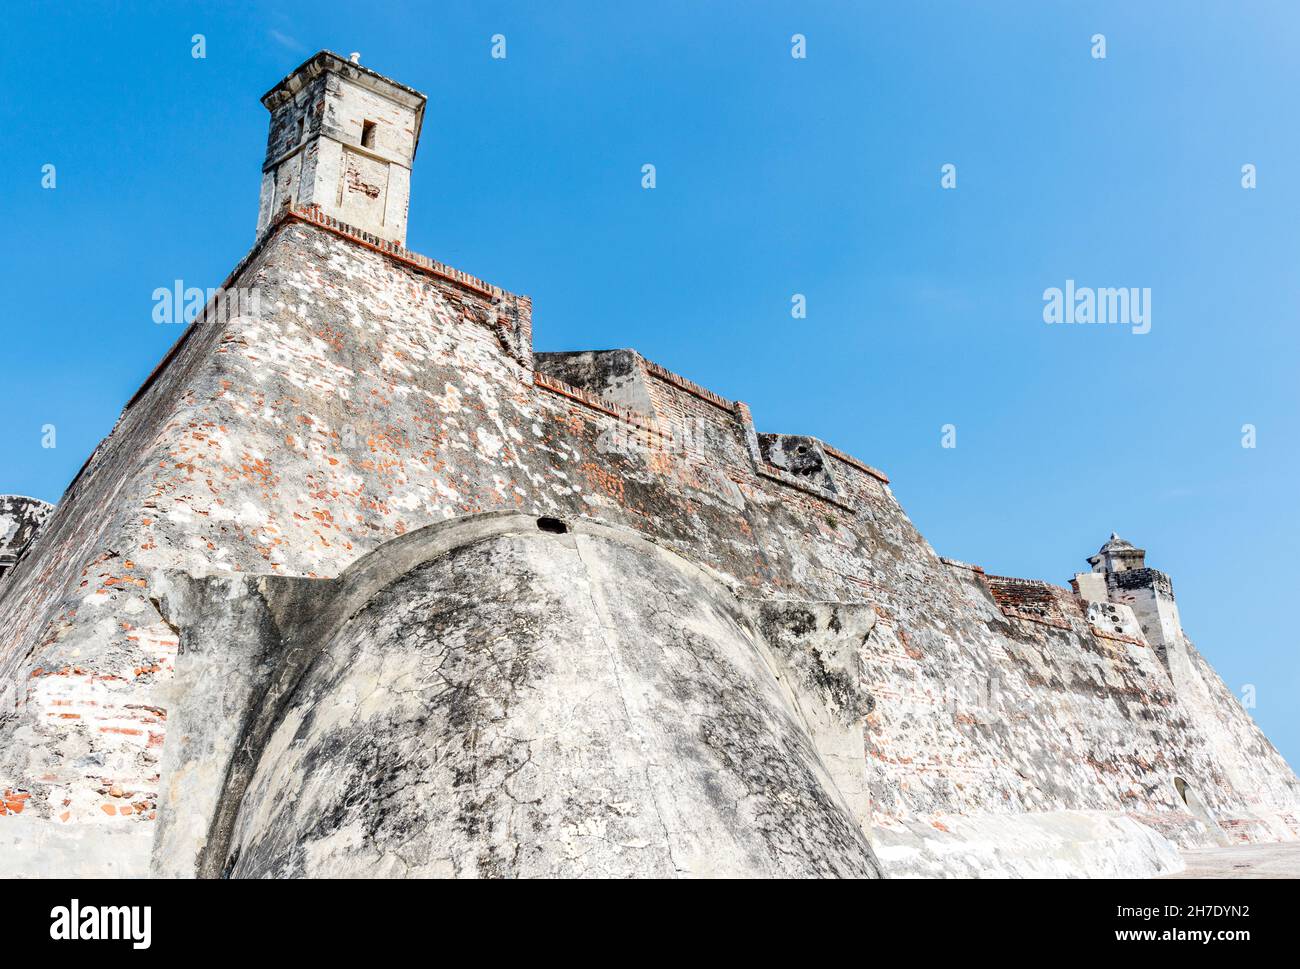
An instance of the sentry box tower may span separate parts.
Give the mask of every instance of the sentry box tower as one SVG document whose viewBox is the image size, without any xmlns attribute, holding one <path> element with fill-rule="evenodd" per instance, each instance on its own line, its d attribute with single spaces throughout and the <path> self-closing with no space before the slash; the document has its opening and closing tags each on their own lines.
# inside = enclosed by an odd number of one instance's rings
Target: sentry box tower
<svg viewBox="0 0 1300 969">
<path fill-rule="evenodd" d="M 285 207 L 315 205 L 324 214 L 404 248 L 407 228 L 410 175 L 426 103 L 426 96 L 358 64 L 331 52 L 321 51 L 305 62 L 262 97 L 262 102 L 272 115 L 263 169 L 258 222 L 259 238 Z"/>
</svg>

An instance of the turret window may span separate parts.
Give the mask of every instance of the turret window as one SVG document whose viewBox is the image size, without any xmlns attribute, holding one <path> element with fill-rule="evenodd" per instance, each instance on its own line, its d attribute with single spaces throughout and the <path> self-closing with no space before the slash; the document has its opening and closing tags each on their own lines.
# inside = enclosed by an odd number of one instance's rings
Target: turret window
<svg viewBox="0 0 1300 969">
<path fill-rule="evenodd" d="M 376 123 L 371 121 L 363 121 L 361 140 L 361 146 L 368 148 L 375 148 Z"/>
</svg>

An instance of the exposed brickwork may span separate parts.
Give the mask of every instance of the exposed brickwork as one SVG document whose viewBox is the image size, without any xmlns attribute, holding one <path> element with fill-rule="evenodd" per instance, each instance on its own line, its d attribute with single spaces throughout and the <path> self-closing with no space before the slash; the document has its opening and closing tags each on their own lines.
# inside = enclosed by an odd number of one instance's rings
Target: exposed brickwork
<svg viewBox="0 0 1300 969">
<path fill-rule="evenodd" d="M 488 299 L 510 297 L 528 302 L 528 297 L 511 294 L 476 277 L 420 254 L 411 251 L 392 241 L 383 239 L 365 231 L 356 228 L 323 213 L 318 205 L 290 207 L 281 217 L 300 220 L 319 226 L 372 250 L 384 253 L 399 262 L 444 280 L 454 283 Z M 271 229 L 278 228 L 278 222 Z"/>
<path fill-rule="evenodd" d="M 734 411 L 735 403 L 724 398 L 691 381 L 649 361 L 644 361 L 645 370 L 652 376 L 705 402 L 710 403 L 724 411 Z"/>
<path fill-rule="evenodd" d="M 1069 625 L 1065 620 L 1060 598 L 1069 591 L 1040 581 L 984 574 L 984 579 L 993 598 L 1006 615 L 1042 622 L 1067 629 Z"/>
</svg>

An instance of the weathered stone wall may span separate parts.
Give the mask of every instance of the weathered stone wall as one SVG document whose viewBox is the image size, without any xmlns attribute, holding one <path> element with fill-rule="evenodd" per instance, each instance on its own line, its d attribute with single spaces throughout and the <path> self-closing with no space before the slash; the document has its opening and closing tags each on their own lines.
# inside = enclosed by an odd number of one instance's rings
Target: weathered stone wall
<svg viewBox="0 0 1300 969">
<path fill-rule="evenodd" d="M 19 558 L 35 540 L 41 528 L 53 509 L 52 505 L 40 500 L 18 495 L 0 495 L 0 580 L 10 571 Z"/>
<path fill-rule="evenodd" d="M 1294 840 L 1300 827 L 1300 812 L 1297 808 L 1296 782 L 1280 755 L 1251 719 L 1238 700 L 1187 637 L 1180 632 L 1175 646 L 1168 650 L 1168 670 L 1181 708 L 1205 738 L 1210 758 L 1221 774 L 1222 781 L 1207 793 L 1194 776 L 1180 775 L 1209 809 L 1218 825 L 1232 842 Z M 1221 786 L 1230 786 L 1237 803 L 1219 793 Z M 1174 744 L 1182 738 L 1172 738 Z"/>
<path fill-rule="evenodd" d="M 164 771 L 164 813 L 155 863 L 163 874 L 255 876 L 875 876 L 880 873 L 860 822 L 863 788 L 861 711 L 849 705 L 836 720 L 857 730 L 832 729 L 804 712 L 825 707 L 825 678 L 791 676 L 727 586 L 699 567 L 627 531 L 507 513 L 487 513 L 427 527 L 381 546 L 335 580 L 161 577 L 167 614 L 183 633 L 180 685 Z M 815 642 L 843 663 L 857 663 L 851 636 L 824 629 Z"/>
<path fill-rule="evenodd" d="M 1222 825 L 1247 837 L 1294 837 L 1297 780 L 1207 666 L 1187 661 L 1205 692 L 1192 704 L 1144 639 L 1098 625 L 1067 590 L 1032 589 L 1036 610 L 1022 611 L 982 571 L 941 560 L 908 521 L 880 473 L 814 438 L 758 437 L 747 409 L 635 356 L 608 399 L 600 377 L 579 388 L 558 377 L 577 366 L 544 356 L 532 370 L 530 304 L 474 279 L 308 212 L 272 230 L 228 284 L 261 290 L 261 316 L 198 322 L 129 409 L 60 504 L 38 546 L 0 588 L 0 671 L 18 690 L 0 728 L 0 787 L 26 795 L 21 828 L 0 817 L 0 865 L 13 872 L 136 870 L 151 850 L 177 638 L 158 613 L 150 576 L 162 570 L 233 576 L 333 577 L 388 540 L 439 521 L 498 510 L 602 521 L 648 535 L 757 602 L 862 604 L 877 616 L 860 647 L 872 824 L 899 872 L 966 873 L 998 843 L 1008 873 L 1105 871 L 1099 859 L 1127 844 L 1135 870 L 1159 871 L 1169 858 L 1137 846 L 1155 830 L 1186 843 L 1213 843 L 1218 835 L 1187 809 L 1173 778 L 1190 784 Z M 1233 723 L 1228 738 L 1210 741 L 1204 718 Z M 1118 625 L 1137 631 L 1130 611 Z"/>
</svg>

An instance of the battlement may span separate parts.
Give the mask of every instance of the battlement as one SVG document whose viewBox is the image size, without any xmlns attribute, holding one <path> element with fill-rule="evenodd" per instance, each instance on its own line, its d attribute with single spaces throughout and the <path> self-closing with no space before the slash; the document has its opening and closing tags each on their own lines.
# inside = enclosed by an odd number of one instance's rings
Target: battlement
<svg viewBox="0 0 1300 969">
<path fill-rule="evenodd" d="M 501 310 L 475 321 L 492 328 L 511 357 L 534 371 L 533 383 L 543 390 L 558 393 L 652 433 L 646 440 L 663 446 L 688 448 L 692 435 L 699 434 L 696 451 L 710 429 L 723 425 L 738 428 L 749 458 L 764 475 L 846 507 L 851 489 L 837 484 L 835 466 L 840 476 L 864 474 L 883 484 L 890 483 L 887 474 L 813 437 L 756 433 L 749 408 L 742 402 L 732 401 L 641 356 L 635 349 L 534 353 L 532 344 L 532 298 L 514 293 L 328 215 L 317 205 L 289 207 L 267 231 L 266 237 L 286 221 L 294 220 L 317 226 L 418 271 L 454 284 L 490 301 Z"/>
<path fill-rule="evenodd" d="M 309 204 L 283 207 L 218 291 L 230 290 L 284 227 L 296 223 L 312 226 L 476 299 L 458 310 L 464 318 L 491 331 L 505 354 L 527 371 L 520 376 L 540 391 L 559 395 L 619 421 L 638 432 L 627 437 L 635 446 L 676 450 L 694 458 L 749 471 L 852 513 L 866 490 L 891 481 L 885 473 L 813 436 L 757 433 L 749 406 L 726 398 L 629 350 L 533 352 L 532 300 L 327 214 L 319 205 Z M 209 304 L 166 355 L 126 406 L 132 407 L 161 376 L 196 329 L 219 316 L 217 302 Z M 433 303 L 445 302 L 445 296 L 433 292 Z"/>
<path fill-rule="evenodd" d="M 472 275 L 426 256 L 405 248 L 401 243 L 380 237 L 366 230 L 342 221 L 328 214 L 318 204 L 298 204 L 287 207 L 280 215 L 277 223 L 268 227 L 268 234 L 284 220 L 295 219 L 318 226 L 420 271 L 450 282 L 489 299 L 514 299 L 531 303 L 530 297 L 515 294 Z"/>
<path fill-rule="evenodd" d="M 261 98 L 271 115 L 258 224 L 259 245 L 288 220 L 305 221 L 492 302 L 480 322 L 494 329 L 504 349 L 525 368 L 534 368 L 530 301 L 405 248 L 409 180 L 427 99 L 422 93 L 326 50 L 303 62 Z M 629 351 L 581 352 L 574 354 L 544 354 L 537 368 L 545 376 L 535 385 L 588 403 L 593 394 L 612 415 L 640 414 L 628 422 L 638 427 L 648 420 L 660 444 L 683 445 L 697 433 L 701 449 L 721 445 L 738 463 L 743 454 L 762 474 L 849 510 L 851 499 L 831 468 L 845 475 L 864 474 L 886 484 L 885 474 L 815 439 L 801 436 L 786 443 L 781 435 L 756 435 L 748 409 Z M 629 368 L 626 374 L 615 373 L 622 364 Z M 722 414 L 710 412 L 700 404 L 710 405 Z"/>
<path fill-rule="evenodd" d="M 632 349 L 539 353 L 533 355 L 539 385 L 600 409 L 611 408 L 608 413 L 650 433 L 643 443 L 680 450 L 713 462 L 746 469 L 852 512 L 855 504 L 855 478 L 861 475 L 881 484 L 889 484 L 888 476 L 811 436 L 757 433 L 748 405 L 725 398 L 646 359 Z"/>
</svg>

